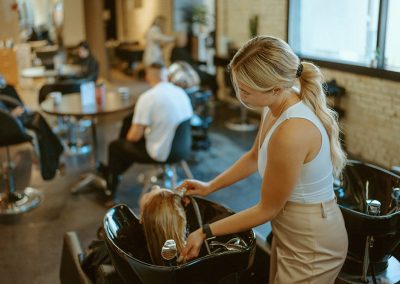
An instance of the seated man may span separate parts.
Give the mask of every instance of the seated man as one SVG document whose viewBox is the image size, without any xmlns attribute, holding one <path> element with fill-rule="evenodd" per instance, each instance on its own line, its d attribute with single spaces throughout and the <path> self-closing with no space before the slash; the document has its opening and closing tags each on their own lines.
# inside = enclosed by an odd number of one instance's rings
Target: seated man
<svg viewBox="0 0 400 284">
<path fill-rule="evenodd" d="M 114 141 L 109 145 L 108 160 L 108 166 L 104 173 L 107 184 L 108 194 L 112 197 L 114 197 L 119 180 L 119 176 L 125 172 L 134 162 L 143 163 L 148 163 L 160 161 L 166 161 L 170 153 L 172 143 L 176 129 L 180 123 L 192 117 L 193 113 L 191 104 L 189 98 L 183 89 L 172 84 L 167 81 L 167 72 L 164 66 L 156 63 L 154 63 L 146 68 L 146 80 L 152 88 L 141 95 L 138 100 L 135 106 L 132 123 L 125 138 Z"/>
<path fill-rule="evenodd" d="M 79 65 L 81 70 L 79 74 L 75 75 L 60 76 L 59 81 L 73 80 L 77 80 L 94 81 L 98 80 L 99 66 L 97 61 L 92 54 L 89 46 L 86 41 L 81 41 L 76 48 L 76 57 L 73 59 L 72 64 Z"/>
<path fill-rule="evenodd" d="M 38 143 L 42 178 L 45 180 L 49 180 L 54 177 L 59 166 L 59 159 L 63 151 L 63 146 L 57 136 L 53 132 L 43 117 L 38 112 L 30 111 L 23 106 L 22 102 L 14 88 L 10 85 L 6 84 L 2 76 L 0 74 L 0 108 L 9 112 L 25 127 L 35 132 Z"/>
</svg>

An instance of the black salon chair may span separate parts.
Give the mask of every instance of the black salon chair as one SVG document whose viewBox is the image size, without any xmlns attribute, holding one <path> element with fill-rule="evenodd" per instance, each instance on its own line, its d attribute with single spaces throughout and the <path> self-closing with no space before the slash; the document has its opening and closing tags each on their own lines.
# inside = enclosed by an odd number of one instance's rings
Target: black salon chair
<svg viewBox="0 0 400 284">
<path fill-rule="evenodd" d="M 5 147 L 6 151 L 7 160 L 2 170 L 5 182 L 5 189 L 0 196 L 0 215 L 12 215 L 25 212 L 38 206 L 42 199 L 42 194 L 36 189 L 29 187 L 25 188 L 23 192 L 16 192 L 15 183 L 13 172 L 15 167 L 11 161 L 10 146 L 28 142 L 31 142 L 32 138 L 26 131 L 22 124 L 7 111 L 0 109 L 0 147 Z"/>
<path fill-rule="evenodd" d="M 8 84 L 3 87 L 0 87 L 0 95 L 3 95 L 4 97 L 8 97 L 13 99 L 17 101 L 20 105 L 23 105 L 23 103 L 20 98 L 14 86 Z"/>
<path fill-rule="evenodd" d="M 165 162 L 158 162 L 146 163 L 146 164 L 155 166 L 154 169 L 140 174 L 138 179 L 143 185 L 143 193 L 151 187 L 151 185 L 161 183 L 162 187 L 175 188 L 177 184 L 177 169 L 176 167 L 179 163 L 185 175 L 189 179 L 194 178 L 187 163 L 191 151 L 192 143 L 192 131 L 191 120 L 189 119 L 180 124 L 177 128 L 175 134 L 172 144 L 170 154 Z M 132 123 L 133 112 L 131 113 L 124 118 L 119 135 L 119 139 L 125 139 Z"/>
<path fill-rule="evenodd" d="M 384 169 L 373 165 L 356 161 L 350 161 L 344 171 L 343 178 L 340 183 L 336 181 L 335 186 L 336 196 L 344 218 L 349 240 L 349 245 L 348 254 L 342 272 L 353 275 L 360 275 L 363 282 L 369 274 L 378 274 L 386 270 L 389 258 L 400 248 L 400 218 L 399 191 L 395 190 L 400 187 L 400 176 Z M 370 200 L 377 200 L 381 204 L 376 216 L 368 208 L 377 202 Z M 368 190 L 368 198 L 365 196 Z"/>
<path fill-rule="evenodd" d="M 114 265 L 117 271 L 125 283 L 149 283 L 153 284 L 162 283 L 222 283 L 220 281 L 235 274 L 237 282 L 240 278 L 239 272 L 244 271 L 253 264 L 256 247 L 256 241 L 254 232 L 250 230 L 240 233 L 239 236 L 246 244 L 245 249 L 238 251 L 226 251 L 209 255 L 203 255 L 184 264 L 173 266 L 157 266 L 152 264 L 147 249 L 146 241 L 142 227 L 134 213 L 125 205 L 117 205 L 106 213 L 103 223 L 106 235 L 106 243 Z M 205 222 L 211 222 L 232 214 L 231 211 L 220 205 L 204 199 L 196 198 L 202 218 Z M 222 242 L 229 240 L 232 236 L 217 237 L 217 239 Z M 187 213 L 188 222 L 195 218 L 194 214 Z"/>
<path fill-rule="evenodd" d="M 213 119 L 210 113 L 209 108 L 209 101 L 212 94 L 211 90 L 205 90 L 196 88 L 192 89 L 185 90 L 190 98 L 194 112 L 194 114 L 191 120 L 192 130 L 192 150 L 206 150 L 210 147 L 211 143 L 208 135 L 208 131 Z"/>
<path fill-rule="evenodd" d="M 140 46 L 139 42 L 135 41 L 136 42 L 121 42 L 115 49 L 115 55 L 121 60 L 127 63 L 127 67 L 124 69 L 124 73 L 128 75 L 132 75 L 137 72 L 136 68 L 137 68 L 143 57 L 144 49 Z"/>
<path fill-rule="evenodd" d="M 46 84 L 41 87 L 39 91 L 38 102 L 39 104 L 43 102 L 51 92 L 61 92 L 63 96 L 64 95 L 74 93 L 79 93 L 80 91 L 80 87 L 82 82 L 78 81 L 79 82 L 68 82 L 56 83 Z"/>
<path fill-rule="evenodd" d="M 155 167 L 161 170 L 156 170 L 156 174 L 151 173 L 145 177 L 144 183 L 145 185 L 143 189 L 144 191 L 150 188 L 152 184 L 157 184 L 160 180 L 163 187 L 171 188 L 175 188 L 178 184 L 177 165 L 180 165 L 186 177 L 187 178 L 192 180 L 193 176 L 187 163 L 191 151 L 192 141 L 191 120 L 189 119 L 180 124 L 177 128 L 174 137 L 171 148 L 171 151 L 166 161 L 162 162 L 152 163 L 151 164 L 157 166 Z"/>
</svg>

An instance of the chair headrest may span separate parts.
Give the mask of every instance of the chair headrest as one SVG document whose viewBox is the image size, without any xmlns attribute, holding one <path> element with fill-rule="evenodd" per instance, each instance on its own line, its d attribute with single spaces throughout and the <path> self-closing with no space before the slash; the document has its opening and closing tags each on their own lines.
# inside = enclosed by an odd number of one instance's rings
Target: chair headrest
<svg viewBox="0 0 400 284">
<path fill-rule="evenodd" d="M 17 144 L 32 141 L 32 136 L 28 135 L 23 125 L 18 119 L 14 117 L 7 111 L 0 109 L 0 146 L 8 146 Z"/>
</svg>

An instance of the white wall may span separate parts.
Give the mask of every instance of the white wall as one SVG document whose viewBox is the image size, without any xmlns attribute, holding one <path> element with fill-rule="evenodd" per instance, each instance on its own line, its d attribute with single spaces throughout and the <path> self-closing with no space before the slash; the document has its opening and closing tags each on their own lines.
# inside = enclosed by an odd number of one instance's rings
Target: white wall
<svg viewBox="0 0 400 284">
<path fill-rule="evenodd" d="M 10 38 L 14 39 L 14 41 L 18 41 L 19 32 L 18 13 L 17 11 L 13 11 L 11 10 L 11 6 L 14 1 L 12 0 L 1 0 L 0 3 L 0 40 L 4 40 Z"/>
<path fill-rule="evenodd" d="M 83 0 L 64 0 L 64 24 L 63 33 L 64 45 L 67 47 L 75 46 L 81 41 L 86 39 L 85 27 L 84 12 Z"/>
</svg>

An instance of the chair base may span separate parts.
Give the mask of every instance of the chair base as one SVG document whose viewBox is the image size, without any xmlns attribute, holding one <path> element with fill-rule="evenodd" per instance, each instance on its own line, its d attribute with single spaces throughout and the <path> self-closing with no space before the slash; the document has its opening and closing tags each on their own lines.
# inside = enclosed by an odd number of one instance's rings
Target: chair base
<svg viewBox="0 0 400 284">
<path fill-rule="evenodd" d="M 76 156 L 87 155 L 91 153 L 92 149 L 90 145 L 86 144 L 82 145 L 72 144 L 68 144 L 67 146 L 66 155 L 71 156 Z"/>
<path fill-rule="evenodd" d="M 42 200 L 43 196 L 41 192 L 36 189 L 28 187 L 21 193 L 11 193 L 8 197 L 4 194 L 0 195 L 0 216 L 5 215 L 14 215 L 23 213 L 28 211 L 38 206 Z"/>
<path fill-rule="evenodd" d="M 151 169 L 149 169 L 146 173 L 142 173 L 138 175 L 137 181 L 143 185 L 143 190 L 142 188 L 141 196 L 147 192 L 154 185 L 158 185 L 165 188 L 174 189 L 180 184 L 182 183 L 184 179 L 179 179 L 176 167 L 179 164 L 163 164 L 165 165 L 159 164 L 161 165 L 156 165 Z M 193 179 L 193 175 L 186 161 L 182 160 L 179 163 L 185 175 L 185 179 Z"/>
<path fill-rule="evenodd" d="M 253 131 L 257 129 L 258 127 L 258 121 L 253 119 L 248 118 L 244 120 L 240 119 L 233 119 L 230 121 L 226 123 L 226 127 L 231 130 L 244 132 L 245 131 Z"/>
<path fill-rule="evenodd" d="M 82 193 L 89 189 L 94 188 L 100 190 L 104 193 L 105 196 L 111 196 L 112 194 L 107 188 L 107 181 L 98 175 L 93 173 L 89 173 L 81 176 L 79 181 L 73 186 L 71 187 L 70 192 L 73 194 L 77 194 Z"/>
</svg>

